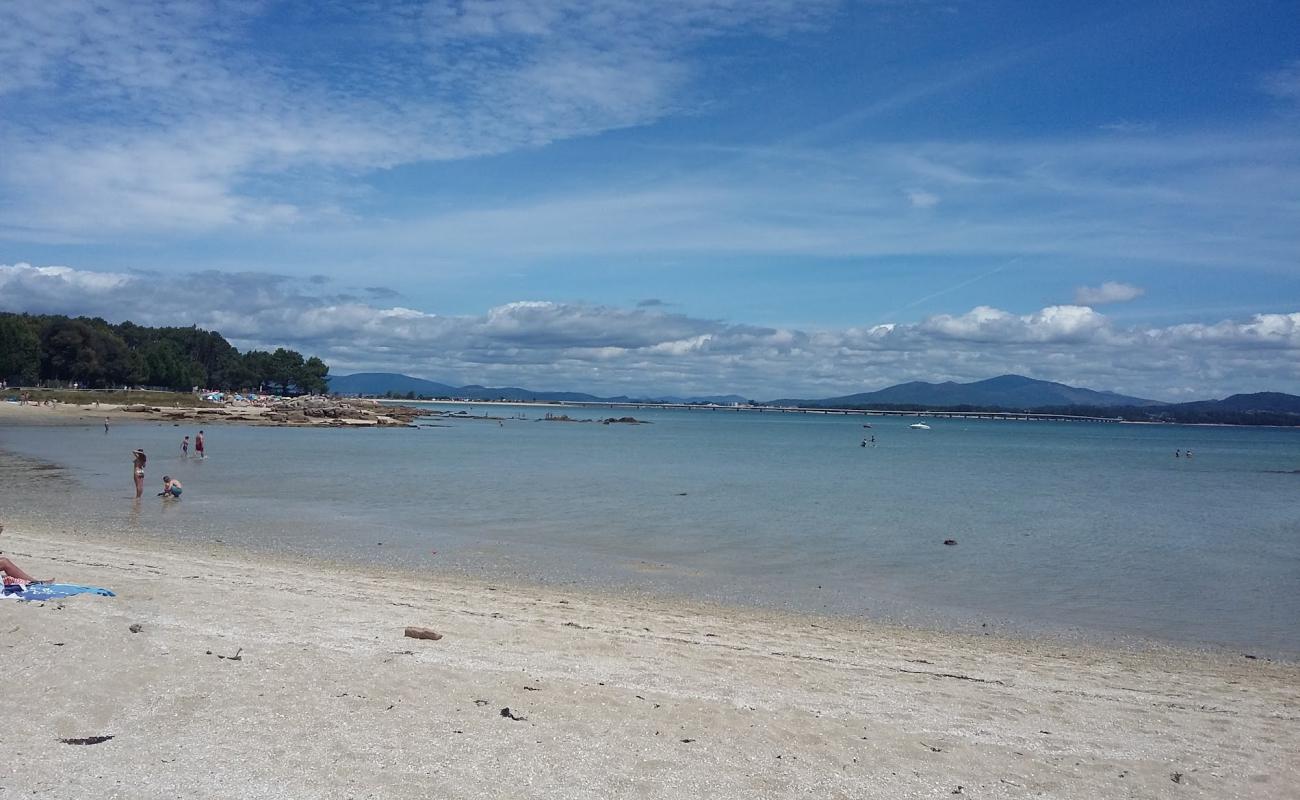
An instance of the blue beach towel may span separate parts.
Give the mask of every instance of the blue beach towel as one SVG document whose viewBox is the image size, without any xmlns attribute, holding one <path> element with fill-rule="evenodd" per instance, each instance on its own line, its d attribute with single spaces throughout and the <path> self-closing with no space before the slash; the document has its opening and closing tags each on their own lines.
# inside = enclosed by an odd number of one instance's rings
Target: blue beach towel
<svg viewBox="0 0 1300 800">
<path fill-rule="evenodd" d="M 112 597 L 116 595 L 111 591 L 103 588 L 70 584 L 55 583 L 49 584 L 28 585 L 25 590 L 17 586 L 4 586 L 4 597 L 30 601 L 42 601 L 58 599 L 80 594 L 93 594 L 106 597 Z"/>
</svg>

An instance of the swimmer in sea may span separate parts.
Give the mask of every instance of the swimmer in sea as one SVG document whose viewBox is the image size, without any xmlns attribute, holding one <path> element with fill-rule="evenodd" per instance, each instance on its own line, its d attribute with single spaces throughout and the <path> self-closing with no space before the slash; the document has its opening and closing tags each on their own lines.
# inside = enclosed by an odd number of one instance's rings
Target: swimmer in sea
<svg viewBox="0 0 1300 800">
<path fill-rule="evenodd" d="M 183 458 L 187 458 L 189 450 L 189 437 L 187 434 L 183 439 L 181 447 Z"/>
<path fill-rule="evenodd" d="M 163 476 L 163 490 L 158 496 L 179 499 L 183 491 L 183 487 L 180 481 L 174 479 L 169 476 Z"/>
</svg>

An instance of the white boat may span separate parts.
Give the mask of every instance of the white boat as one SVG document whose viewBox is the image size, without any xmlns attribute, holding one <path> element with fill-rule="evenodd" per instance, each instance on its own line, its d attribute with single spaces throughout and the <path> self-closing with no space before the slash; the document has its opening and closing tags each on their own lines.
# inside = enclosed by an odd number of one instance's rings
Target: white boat
<svg viewBox="0 0 1300 800">
<path fill-rule="evenodd" d="M 931 430 L 931 426 L 921 422 L 920 422 L 909 425 L 909 427 L 914 430 Z"/>
</svg>

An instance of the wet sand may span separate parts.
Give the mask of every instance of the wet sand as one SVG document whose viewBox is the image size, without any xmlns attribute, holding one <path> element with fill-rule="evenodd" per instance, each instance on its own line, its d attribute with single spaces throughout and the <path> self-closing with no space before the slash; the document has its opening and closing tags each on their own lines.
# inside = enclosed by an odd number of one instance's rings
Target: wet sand
<svg viewBox="0 0 1300 800">
<path fill-rule="evenodd" d="M 1300 787 L 1300 666 L 1257 658 L 1164 649 L 1128 651 L 1036 640 L 930 632 L 844 620 L 478 582 L 462 577 L 386 572 L 154 541 L 112 541 L 11 521 L 0 546 L 30 573 L 113 588 L 116 599 L 84 596 L 42 605 L 0 599 L 0 648 L 8 723 L 1 734 L 0 795 L 70 797 L 424 798 L 525 797 L 1100 798 L 1292 798 Z M 403 637 L 407 625 L 429 626 L 444 635 L 438 642 Z M 97 745 L 62 741 L 112 735 Z"/>
</svg>

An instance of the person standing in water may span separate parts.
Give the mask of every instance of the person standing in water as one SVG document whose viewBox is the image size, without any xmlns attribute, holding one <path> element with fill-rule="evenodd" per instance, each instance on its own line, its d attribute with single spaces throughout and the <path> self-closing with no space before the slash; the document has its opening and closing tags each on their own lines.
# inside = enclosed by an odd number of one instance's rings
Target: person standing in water
<svg viewBox="0 0 1300 800">
<path fill-rule="evenodd" d="M 147 457 L 143 450 L 137 449 L 132 451 L 133 459 L 133 473 L 136 493 L 135 496 L 138 499 L 142 496 L 144 483 L 145 471 L 145 466 L 147 461 Z"/>
<path fill-rule="evenodd" d="M 105 434 L 109 434 L 110 421 L 108 417 L 105 417 L 104 422 L 104 430 Z"/>
<path fill-rule="evenodd" d="M 204 431 L 200 430 L 195 439 L 195 451 L 198 458 L 205 458 L 205 448 Z"/>
<path fill-rule="evenodd" d="M 182 454 L 184 458 L 188 458 L 189 448 L 189 437 L 187 434 L 183 439 L 181 446 Z"/>
</svg>

